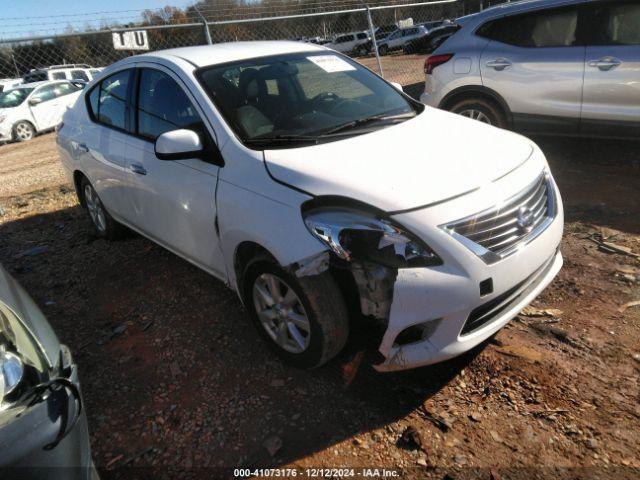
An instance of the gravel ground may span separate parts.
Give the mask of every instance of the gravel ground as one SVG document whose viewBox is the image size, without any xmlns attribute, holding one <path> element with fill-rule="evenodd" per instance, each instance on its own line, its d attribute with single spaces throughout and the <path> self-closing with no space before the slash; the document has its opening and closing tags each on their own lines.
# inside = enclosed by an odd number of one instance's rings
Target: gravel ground
<svg viewBox="0 0 640 480">
<path fill-rule="evenodd" d="M 640 370 L 640 307 L 622 307 L 628 302 L 640 299 L 640 260 L 632 255 L 608 251 L 596 242 L 601 239 L 640 254 L 640 158 L 637 144 L 586 140 L 536 139 L 548 156 L 565 201 L 567 224 L 562 247 L 566 264 L 556 280 L 526 313 L 515 319 L 491 341 L 461 358 L 439 365 L 396 374 L 377 374 L 371 367 L 376 336 L 365 323 L 358 323 L 345 352 L 323 368 L 308 373 L 284 366 L 261 343 L 235 295 L 222 284 L 167 251 L 136 235 L 112 243 L 93 237 L 87 218 L 60 172 L 53 135 L 45 135 L 28 144 L 0 146 L 0 260 L 42 307 L 63 342 L 70 346 L 79 365 L 91 434 L 94 459 L 104 478 L 230 478 L 232 472 L 221 467 L 373 467 L 402 469 L 404 478 L 639 478 L 640 415 L 638 374 Z"/>
</svg>

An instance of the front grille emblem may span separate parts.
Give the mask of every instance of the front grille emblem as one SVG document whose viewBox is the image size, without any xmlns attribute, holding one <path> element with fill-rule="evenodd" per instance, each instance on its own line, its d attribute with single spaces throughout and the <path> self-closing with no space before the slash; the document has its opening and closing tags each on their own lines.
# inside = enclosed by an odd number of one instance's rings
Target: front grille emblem
<svg viewBox="0 0 640 480">
<path fill-rule="evenodd" d="M 516 223 L 519 229 L 524 232 L 531 232 L 535 219 L 534 215 L 530 208 L 526 206 L 522 206 L 518 209 Z"/>
</svg>

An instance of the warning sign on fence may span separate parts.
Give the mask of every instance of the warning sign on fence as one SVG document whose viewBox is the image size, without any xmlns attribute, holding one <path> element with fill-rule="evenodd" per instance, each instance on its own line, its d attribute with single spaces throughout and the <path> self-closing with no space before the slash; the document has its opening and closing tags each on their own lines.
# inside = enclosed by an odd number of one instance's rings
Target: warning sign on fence
<svg viewBox="0 0 640 480">
<path fill-rule="evenodd" d="M 149 50 L 149 45 L 147 31 L 143 30 L 135 31 L 116 32 L 112 34 L 114 49 L 119 50 Z"/>
</svg>

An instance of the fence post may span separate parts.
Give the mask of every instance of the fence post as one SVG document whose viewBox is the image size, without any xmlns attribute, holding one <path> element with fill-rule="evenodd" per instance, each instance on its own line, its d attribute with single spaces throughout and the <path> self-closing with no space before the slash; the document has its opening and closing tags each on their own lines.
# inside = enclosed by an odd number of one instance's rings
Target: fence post
<svg viewBox="0 0 640 480">
<path fill-rule="evenodd" d="M 374 26 L 369 6 L 366 4 L 366 10 L 369 27 L 371 35 L 372 42 L 372 46 L 376 56 L 380 77 L 384 77 L 383 69 L 382 68 L 381 61 L 378 49 Z"/>
<path fill-rule="evenodd" d="M 211 45 L 213 42 L 210 34 L 209 27 L 208 23 L 206 19 L 200 11 L 197 6 L 197 4 L 194 4 L 193 7 L 199 16 L 203 23 L 205 33 L 205 37 L 208 45 Z"/>
</svg>

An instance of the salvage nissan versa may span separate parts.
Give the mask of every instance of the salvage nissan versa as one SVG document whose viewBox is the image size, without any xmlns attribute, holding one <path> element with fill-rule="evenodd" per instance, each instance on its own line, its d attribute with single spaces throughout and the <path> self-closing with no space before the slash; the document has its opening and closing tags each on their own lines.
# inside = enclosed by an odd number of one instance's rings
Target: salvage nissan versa
<svg viewBox="0 0 640 480">
<path fill-rule="evenodd" d="M 85 89 L 80 100 L 67 113 L 57 136 L 63 163 L 99 235 L 114 239 L 125 224 L 229 284 L 238 294 L 264 339 L 283 359 L 297 366 L 314 367 L 325 363 L 343 348 L 349 333 L 348 303 L 358 304 L 362 314 L 386 327 L 379 349 L 384 359 L 375 367 L 384 372 L 435 363 L 463 353 L 498 331 L 549 284 L 563 264 L 559 248 L 563 226 L 563 212 L 559 193 L 542 152 L 533 142 L 519 135 L 420 104 L 356 62 L 321 46 L 289 42 L 250 42 L 183 48 L 130 57 L 109 67 Z"/>
</svg>

